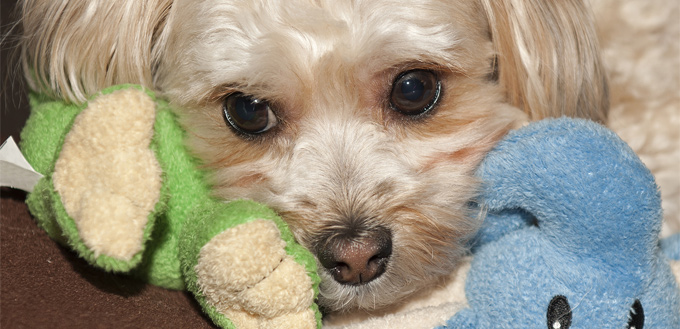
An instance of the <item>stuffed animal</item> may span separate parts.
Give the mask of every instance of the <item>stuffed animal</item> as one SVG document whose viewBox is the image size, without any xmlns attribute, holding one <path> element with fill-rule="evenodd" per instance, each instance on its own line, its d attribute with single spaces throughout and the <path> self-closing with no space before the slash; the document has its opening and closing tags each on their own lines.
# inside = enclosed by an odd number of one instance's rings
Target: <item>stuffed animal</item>
<svg viewBox="0 0 680 329">
<path fill-rule="evenodd" d="M 469 306 L 455 314 L 443 328 L 540 328 L 557 329 L 580 328 L 680 328 L 680 292 L 668 258 L 680 260 L 680 236 L 674 236 L 660 242 L 658 238 L 662 217 L 659 193 L 651 174 L 629 147 L 612 132 L 592 122 L 563 118 L 534 123 L 510 134 L 487 157 L 478 171 L 484 186 L 479 207 L 487 216 L 477 238 L 473 240 L 473 259 L 465 283 L 465 292 Z"/>
<path fill-rule="evenodd" d="M 200 167 L 186 151 L 183 142 L 184 131 L 180 127 L 168 104 L 140 86 L 122 85 L 106 89 L 82 106 L 64 103 L 31 94 L 32 113 L 22 133 L 22 149 L 28 161 L 39 172 L 45 175 L 26 198 L 29 208 L 41 227 L 54 239 L 68 246 L 92 264 L 110 271 L 131 273 L 159 286 L 192 291 L 203 308 L 216 324 L 224 328 L 312 328 L 321 326 L 321 317 L 315 302 L 319 280 L 313 255 L 297 244 L 284 222 L 270 209 L 254 202 L 242 200 L 225 203 L 212 198 Z"/>
</svg>

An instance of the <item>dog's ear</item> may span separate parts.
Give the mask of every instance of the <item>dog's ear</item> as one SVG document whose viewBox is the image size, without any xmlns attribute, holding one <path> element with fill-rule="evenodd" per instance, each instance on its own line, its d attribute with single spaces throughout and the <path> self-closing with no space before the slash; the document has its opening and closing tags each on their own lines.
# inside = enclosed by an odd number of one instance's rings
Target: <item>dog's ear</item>
<svg viewBox="0 0 680 329">
<path fill-rule="evenodd" d="M 566 115 L 589 118 L 601 122 L 606 120 L 609 105 L 606 74 L 603 69 L 594 24 L 589 6 L 580 0 L 562 0 L 556 1 L 534 0 L 481 0 L 488 19 L 491 38 L 496 53 L 494 63 L 499 81 L 506 91 L 510 103 L 522 109 L 533 119 Z"/>
<path fill-rule="evenodd" d="M 110 85 L 125 83 L 137 83 L 151 88 L 153 82 L 153 72 L 156 67 L 168 33 L 167 28 L 173 0 L 144 0 L 100 1 L 78 0 L 59 1 L 45 0 L 24 0 L 22 10 L 22 23 L 24 34 L 22 41 L 22 64 L 31 88 L 72 102 L 82 102 L 90 95 Z"/>
</svg>

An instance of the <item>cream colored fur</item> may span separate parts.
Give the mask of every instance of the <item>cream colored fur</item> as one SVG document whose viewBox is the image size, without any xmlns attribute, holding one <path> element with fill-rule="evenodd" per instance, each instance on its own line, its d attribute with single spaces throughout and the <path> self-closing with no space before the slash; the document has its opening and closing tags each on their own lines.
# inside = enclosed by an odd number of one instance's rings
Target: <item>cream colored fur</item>
<svg viewBox="0 0 680 329">
<path fill-rule="evenodd" d="M 606 122 L 608 106 L 608 93 L 605 73 L 600 61 L 599 46 L 592 24 L 592 16 L 587 5 L 583 1 L 567 0 L 560 1 L 560 5 L 550 5 L 544 0 L 514 0 L 506 1 L 484 0 L 482 2 L 489 16 L 491 33 L 497 35 L 508 36 L 504 38 L 494 38 L 494 46 L 497 50 L 500 82 L 504 87 L 511 103 L 529 112 L 532 119 L 539 119 L 556 115 L 565 115 L 577 117 L 587 117 L 600 122 Z"/>
<path fill-rule="evenodd" d="M 63 98 L 76 102 L 82 102 L 105 87 L 123 83 L 136 83 L 149 87 L 153 86 L 154 72 L 160 58 L 163 44 L 167 34 L 165 29 L 172 0 L 152 0 L 78 1 L 24 0 L 22 24 L 25 36 L 22 51 L 23 65 L 31 88 L 59 98 Z"/>
<path fill-rule="evenodd" d="M 100 96 L 78 115 L 71 130 L 66 137 L 54 170 L 53 181 L 55 189 L 59 194 L 67 212 L 74 220 L 84 243 L 97 255 L 104 255 L 119 259 L 129 260 L 141 250 L 143 235 L 148 216 L 159 199 L 161 184 L 161 170 L 153 152 L 149 147 L 152 138 L 155 115 L 155 102 L 146 94 L 140 90 L 127 89 Z"/>
</svg>

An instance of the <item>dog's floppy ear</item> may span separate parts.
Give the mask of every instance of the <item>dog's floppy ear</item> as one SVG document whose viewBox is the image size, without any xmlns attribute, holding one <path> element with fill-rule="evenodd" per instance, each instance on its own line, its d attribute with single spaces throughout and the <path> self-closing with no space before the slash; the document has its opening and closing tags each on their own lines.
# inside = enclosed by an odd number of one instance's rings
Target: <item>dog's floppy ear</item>
<svg viewBox="0 0 680 329">
<path fill-rule="evenodd" d="M 601 122 L 605 122 L 609 105 L 606 75 L 602 66 L 598 43 L 590 9 L 582 0 L 564 0 L 556 1 L 534 0 L 481 0 L 489 22 L 489 30 L 496 53 L 495 63 L 499 81 L 506 91 L 509 102 L 523 110 L 533 119 L 565 115 L 588 118 Z"/>
<path fill-rule="evenodd" d="M 125 83 L 133 83 L 151 87 L 153 82 L 153 74 L 168 33 L 167 28 L 171 10 L 172 0 L 144 0 L 100 1 L 78 0 L 61 1 L 43 0 L 24 0 L 22 10 L 22 22 L 24 33 L 22 41 L 22 64 L 31 88 L 72 102 L 82 102 L 90 95 L 110 85 Z"/>
</svg>

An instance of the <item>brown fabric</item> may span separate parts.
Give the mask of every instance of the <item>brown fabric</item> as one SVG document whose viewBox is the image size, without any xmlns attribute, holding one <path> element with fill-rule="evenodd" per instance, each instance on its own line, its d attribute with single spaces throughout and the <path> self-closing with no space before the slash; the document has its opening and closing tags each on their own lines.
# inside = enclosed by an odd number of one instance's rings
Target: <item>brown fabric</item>
<svg viewBox="0 0 680 329">
<path fill-rule="evenodd" d="M 168 290 L 143 283 L 126 276 L 107 273 L 91 266 L 67 249 L 57 245 L 35 223 L 28 212 L 24 200 L 25 196 L 23 192 L 3 188 L 1 192 L 0 257 L 0 327 L 5 328 L 213 328 L 210 320 L 203 316 L 199 306 L 189 293 Z"/>
</svg>

